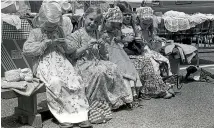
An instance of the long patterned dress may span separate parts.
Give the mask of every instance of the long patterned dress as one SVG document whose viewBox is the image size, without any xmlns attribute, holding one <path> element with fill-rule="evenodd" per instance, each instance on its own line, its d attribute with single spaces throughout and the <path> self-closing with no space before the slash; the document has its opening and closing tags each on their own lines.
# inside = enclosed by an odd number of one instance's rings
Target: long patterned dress
<svg viewBox="0 0 214 128">
<path fill-rule="evenodd" d="M 129 94 L 130 104 L 134 99 L 132 98 L 138 94 L 132 90 L 136 89 L 135 87 L 141 88 L 142 84 L 140 81 L 140 79 L 137 71 L 134 66 L 134 65 L 127 54 L 124 50 L 122 46 L 122 44 L 118 39 L 118 41 L 113 39 L 117 36 L 107 32 L 104 32 L 102 36 L 102 38 L 108 46 L 109 60 L 110 61 L 114 63 L 118 66 L 118 68 L 122 73 L 124 82 L 126 86 L 127 90 L 129 90 Z"/>
<path fill-rule="evenodd" d="M 129 94 L 126 89 L 123 80 L 121 73 L 117 68 L 117 65 L 109 61 L 107 61 L 108 55 L 107 50 L 103 49 L 103 50 L 100 49 L 98 45 L 94 45 L 92 49 L 86 50 L 86 51 L 81 57 L 76 60 L 72 59 L 73 62 L 72 62 L 75 66 L 76 70 L 80 73 L 86 85 L 86 94 L 89 101 L 89 104 L 91 104 L 95 101 L 105 101 L 108 103 L 115 109 L 121 106 L 125 103 L 129 102 L 128 96 Z M 94 35 L 90 36 L 86 31 L 85 28 L 81 28 L 73 33 L 69 38 L 71 40 L 71 44 L 69 44 L 73 47 L 79 48 L 87 44 L 92 38 L 96 38 L 98 36 Z"/>
<path fill-rule="evenodd" d="M 79 123 L 88 120 L 88 113 L 89 105 L 85 93 L 85 86 L 80 76 L 76 73 L 74 68 L 69 61 L 65 56 L 65 48 L 63 51 L 63 46 L 52 46 L 47 47 L 42 41 L 46 39 L 51 39 L 62 38 L 68 34 L 69 30 L 65 30 L 65 26 L 64 28 L 59 27 L 53 33 L 49 33 L 44 31 L 40 28 L 33 29 L 30 34 L 28 39 L 25 43 L 23 49 L 24 54 L 30 56 L 34 57 L 34 73 L 39 79 L 45 83 L 46 88 L 47 102 L 49 109 L 56 119 L 61 123 Z M 67 23 L 63 25 L 69 27 Z"/>
<path fill-rule="evenodd" d="M 152 96 L 156 97 L 160 95 L 165 93 L 171 86 L 170 84 L 167 84 L 163 81 L 161 75 L 160 77 L 160 73 L 159 66 L 161 62 L 163 62 L 167 63 L 168 67 L 168 74 L 171 75 L 172 75 L 170 67 L 169 60 L 165 57 L 159 53 L 154 50 L 151 50 L 150 48 L 158 49 L 157 48 L 158 42 L 154 41 L 149 42 L 150 49 L 148 46 L 145 47 L 149 48 L 146 50 L 141 50 L 144 51 L 142 55 L 130 55 L 130 57 L 132 60 L 134 64 L 136 69 L 137 69 L 140 76 L 140 79 L 143 85 L 141 90 L 139 91 L 143 94 Z M 141 32 L 139 29 L 137 34 L 142 37 Z M 143 39 L 146 43 L 146 40 L 151 40 L 149 39 Z M 149 34 L 148 32 L 147 34 Z M 148 35 L 147 37 L 149 37 Z M 127 37 L 127 34 L 126 35 Z"/>
<path fill-rule="evenodd" d="M 160 94 L 160 95 L 165 93 L 171 86 L 169 86 L 169 84 L 164 83 L 163 79 L 162 78 L 159 73 L 160 71 L 158 69 L 159 67 L 155 59 L 150 56 L 153 54 L 146 54 L 146 53 L 142 56 L 143 55 L 133 57 L 134 56 L 132 56 L 134 64 L 139 73 L 141 81 L 143 85 L 140 91 L 143 94 L 151 96 L 156 97 Z"/>
</svg>

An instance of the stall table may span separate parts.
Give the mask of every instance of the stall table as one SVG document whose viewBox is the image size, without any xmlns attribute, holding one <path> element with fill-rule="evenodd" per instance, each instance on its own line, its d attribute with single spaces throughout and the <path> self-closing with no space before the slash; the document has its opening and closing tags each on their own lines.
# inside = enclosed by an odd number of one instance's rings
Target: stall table
<svg viewBox="0 0 214 128">
<path fill-rule="evenodd" d="M 21 29 L 17 31 L 16 27 L 9 24 L 5 22 L 3 22 L 2 27 L 2 35 L 1 52 L 2 56 L 1 57 L 2 65 L 2 70 L 1 75 L 2 73 L 2 78 L 0 79 L 3 79 L 4 73 L 6 71 L 19 68 L 28 68 L 32 69 L 31 58 L 29 57 L 25 57 L 22 53 L 22 48 L 24 43 L 28 37 L 30 32 L 32 29 L 32 27 L 30 23 L 27 19 L 21 19 Z M 12 90 L 6 89 L 1 89 L 1 93 L 2 99 L 5 99 L 18 98 L 18 105 L 15 109 L 15 115 L 17 115 L 22 123 L 27 123 L 32 126 L 36 128 L 41 128 L 42 126 L 42 120 L 41 116 L 38 112 L 45 111 L 48 109 L 38 110 L 37 105 L 37 94 L 45 92 L 45 86 L 44 86 L 30 96 L 24 96 L 17 93 Z"/>
<path fill-rule="evenodd" d="M 21 19 L 21 29 L 17 30 L 16 27 L 9 24 L 5 22 L 3 22 L 2 27 L 2 36 L 1 49 L 2 59 L 1 57 L 2 65 L 2 73 L 1 71 L 2 76 L 4 76 L 4 72 L 10 70 L 20 68 L 31 68 L 31 58 L 25 57 L 22 53 L 22 48 L 24 43 L 28 37 L 30 32 L 32 29 L 32 27 L 30 23 L 25 19 Z"/>
</svg>

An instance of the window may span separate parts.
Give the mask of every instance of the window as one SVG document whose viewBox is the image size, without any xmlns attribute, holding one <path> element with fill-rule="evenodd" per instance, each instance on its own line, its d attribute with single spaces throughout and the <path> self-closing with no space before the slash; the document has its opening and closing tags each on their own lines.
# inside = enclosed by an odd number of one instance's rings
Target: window
<svg viewBox="0 0 214 128">
<path fill-rule="evenodd" d="M 143 0 L 141 4 L 141 7 L 148 6 L 154 6 L 152 7 L 156 6 L 160 6 L 160 1 L 158 0 L 150 0 L 146 1 L 148 0 Z"/>
<path fill-rule="evenodd" d="M 174 3 L 177 5 L 181 5 L 190 4 L 193 2 L 191 1 L 182 1 L 178 0 Z"/>
<path fill-rule="evenodd" d="M 152 0 L 152 6 L 160 6 L 160 1 L 158 0 Z"/>
</svg>

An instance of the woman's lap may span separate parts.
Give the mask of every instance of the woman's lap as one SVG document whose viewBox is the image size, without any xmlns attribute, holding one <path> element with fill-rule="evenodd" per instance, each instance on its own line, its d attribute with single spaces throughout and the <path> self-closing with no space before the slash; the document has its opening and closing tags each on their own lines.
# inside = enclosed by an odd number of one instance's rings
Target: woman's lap
<svg viewBox="0 0 214 128">
<path fill-rule="evenodd" d="M 146 94 L 152 94 L 156 95 L 161 93 L 167 91 L 169 87 L 164 83 L 161 76 L 155 72 L 155 70 L 152 63 L 151 58 L 144 56 L 133 56 L 131 57 L 134 64 L 139 73 L 141 82 L 142 82 L 143 86 L 141 90 L 141 93 Z"/>
<path fill-rule="evenodd" d="M 127 95 L 128 95 L 126 90 L 122 87 L 124 87 L 123 79 L 122 76 L 118 70 L 116 65 L 115 64 L 108 61 L 100 61 L 95 63 L 91 62 L 87 62 L 89 63 L 93 63 L 94 64 L 90 64 L 90 66 L 84 70 L 83 69 L 82 71 L 80 66 L 78 67 L 81 71 L 81 75 L 83 78 L 84 82 L 86 85 L 86 94 L 89 101 L 89 103 L 91 103 L 96 100 L 102 100 L 106 101 L 112 105 L 117 104 L 115 103 L 119 103 L 120 107 L 123 103 L 122 99 Z"/>
<path fill-rule="evenodd" d="M 60 54 L 57 53 L 57 52 L 53 52 L 48 55 L 42 58 L 38 66 L 37 71 L 37 77 L 39 77 L 45 84 L 47 89 L 46 93 L 47 97 L 47 102 L 50 110 L 57 120 L 61 123 L 67 122 L 72 123 L 76 123 L 84 121 L 88 119 L 87 115 L 89 106 L 86 97 L 85 93 L 85 89 L 80 76 L 75 72 L 74 68 L 66 58 Z M 81 117 L 74 120 L 69 119 L 77 116 Z"/>
</svg>

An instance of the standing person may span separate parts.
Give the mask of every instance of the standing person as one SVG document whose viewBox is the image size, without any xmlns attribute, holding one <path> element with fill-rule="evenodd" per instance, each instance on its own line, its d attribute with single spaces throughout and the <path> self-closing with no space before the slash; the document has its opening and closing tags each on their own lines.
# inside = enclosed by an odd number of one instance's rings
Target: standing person
<svg viewBox="0 0 214 128">
<path fill-rule="evenodd" d="M 131 100 L 130 103 L 131 107 L 134 105 L 131 101 L 136 101 L 136 102 L 132 102 L 137 104 L 137 99 L 136 86 L 141 87 L 142 85 L 139 78 L 137 71 L 134 66 L 134 64 L 133 64 L 124 50 L 122 46 L 122 42 L 121 37 L 122 36 L 121 29 L 122 24 L 123 20 L 123 16 L 118 6 L 115 7 L 109 9 L 104 18 L 103 25 L 103 33 L 102 37 L 104 41 L 108 44 L 109 58 L 110 61 L 118 65 L 119 69 L 123 74 L 124 81 L 126 85 L 127 90 L 130 90 L 129 96 Z"/>
<path fill-rule="evenodd" d="M 60 123 L 60 127 L 65 128 L 69 128 L 73 126 L 73 124 L 79 124 L 80 127 L 88 128 L 92 127 L 88 120 L 88 113 L 89 105 L 85 93 L 85 86 L 80 76 L 75 72 L 74 67 L 70 63 L 65 56 L 69 49 L 71 51 L 70 47 L 66 45 L 68 42 L 66 36 L 71 33 L 69 26 L 69 22 L 67 22 L 66 18 L 62 16 L 61 9 L 60 5 L 56 2 L 49 2 L 47 3 L 43 3 L 37 17 L 34 20 L 35 26 L 39 27 L 34 29 L 33 29 L 23 47 L 23 52 L 25 55 L 33 57 L 33 71 L 36 77 L 37 77 L 46 84 L 46 88 L 47 102 L 49 109 L 53 115 Z"/>
<path fill-rule="evenodd" d="M 81 28 L 73 33 L 69 36 L 69 40 L 71 41 L 69 45 L 73 47 L 75 50 L 71 55 L 71 61 L 75 66 L 76 70 L 80 73 L 86 85 L 86 94 L 89 101 L 90 106 L 97 101 L 103 101 L 102 103 L 106 102 L 111 105 L 111 109 L 116 109 L 128 102 L 130 99 L 127 98 L 128 93 L 125 87 L 121 73 L 118 69 L 117 65 L 109 61 L 108 60 L 108 53 L 106 49 L 105 43 L 100 39 L 100 35 L 98 29 L 98 27 L 101 23 L 102 18 L 102 14 L 100 9 L 96 7 L 89 7 L 86 11 L 83 18 L 84 22 L 84 27 Z"/>
<path fill-rule="evenodd" d="M 161 72 L 160 70 L 161 64 L 165 64 L 166 68 L 167 66 L 167 70 L 166 72 L 167 76 L 172 76 L 172 74 L 170 68 L 169 60 L 158 52 L 154 51 L 161 47 L 161 45 L 155 36 L 154 32 L 153 19 L 153 11 L 151 7 L 139 7 L 141 8 L 137 8 L 136 13 L 137 11 L 137 21 L 139 25 L 138 33 L 137 31 L 137 36 L 135 39 L 137 42 L 141 44 L 142 55 L 139 55 L 134 57 L 135 59 L 134 64 L 135 62 L 135 67 L 140 70 L 139 74 L 140 74 L 141 81 L 143 84 L 143 86 L 141 90 L 141 97 L 145 99 L 149 99 L 153 97 L 155 98 L 160 97 L 167 98 L 171 98 L 174 94 L 173 90 L 172 89 L 173 84 L 167 83 L 169 82 L 164 82 L 161 76 Z"/>
</svg>

